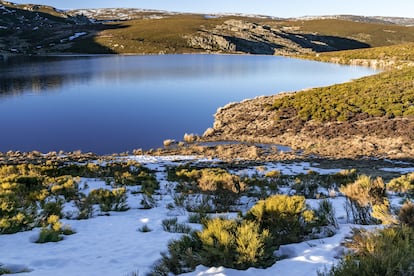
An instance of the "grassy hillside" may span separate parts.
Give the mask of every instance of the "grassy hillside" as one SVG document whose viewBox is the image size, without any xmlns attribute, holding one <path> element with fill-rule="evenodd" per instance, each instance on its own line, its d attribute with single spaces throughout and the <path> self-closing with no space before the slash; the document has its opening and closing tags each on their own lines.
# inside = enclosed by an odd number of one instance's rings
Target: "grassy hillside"
<svg viewBox="0 0 414 276">
<path fill-rule="evenodd" d="M 307 33 L 311 33 L 319 35 L 332 36 L 354 39 L 358 41 L 366 43 L 371 47 L 385 46 L 399 44 L 414 41 L 414 27 L 386 24 L 373 23 L 359 22 L 355 22 L 347 20 L 331 19 L 319 19 L 317 20 L 301 20 L 287 21 L 283 22 L 283 25 L 298 29 L 302 32 Z"/>
<path fill-rule="evenodd" d="M 289 119 L 295 118 L 304 121 L 314 120 L 322 122 L 331 121 L 342 121 L 355 120 L 359 118 L 378 117 L 385 116 L 392 118 L 399 116 L 404 117 L 414 117 L 414 84 L 413 80 L 414 72 L 414 67 L 409 67 L 401 70 L 395 70 L 379 74 L 375 76 L 367 77 L 343 84 L 313 89 L 306 91 L 295 93 L 294 95 L 278 99 L 273 104 L 272 109 L 276 111 L 278 120 Z"/>
<path fill-rule="evenodd" d="M 230 16 L 214 18 L 206 18 L 202 15 L 180 14 L 182 15 L 165 15 L 161 18 L 133 20 L 111 23 L 112 27 L 95 35 L 93 42 L 101 45 L 117 53 L 175 53 L 205 51 L 197 47 L 189 46 L 188 37 L 200 36 L 200 32 L 218 35 L 231 43 L 235 43 L 242 52 L 246 43 L 253 44 L 264 39 L 265 45 L 275 49 L 286 48 L 287 52 L 299 52 L 309 50 L 319 52 L 362 48 L 398 44 L 408 42 L 414 42 L 414 27 L 410 27 L 386 24 L 357 22 L 333 19 L 300 21 L 296 20 L 289 21 Z M 80 39 L 72 46 L 77 52 L 88 48 Z M 240 22 L 240 26 L 229 26 L 225 24 L 229 20 L 236 20 Z M 267 29 L 270 33 L 256 33 L 259 28 Z M 281 45 L 277 38 L 286 40 Z M 265 36 L 274 36 L 273 40 Z M 214 44 L 210 39 L 206 43 Z M 249 23 L 254 24 L 253 30 Z M 243 47 L 237 44 L 243 43 Z M 214 45 L 209 45 L 214 49 Z"/>
<path fill-rule="evenodd" d="M 361 63 L 364 60 L 376 60 L 381 61 L 384 65 L 388 64 L 392 67 L 397 67 L 405 64 L 414 62 L 414 43 L 405 43 L 397 45 L 378 47 L 366 49 L 362 49 L 345 51 L 340 51 L 336 52 L 324 53 L 317 55 L 308 55 L 303 57 L 307 59 L 311 59 L 328 62 L 334 62 L 343 64 L 347 64 L 358 63 L 358 59 Z"/>
<path fill-rule="evenodd" d="M 114 52 L 119 53 L 175 53 L 192 52 L 197 51 L 189 46 L 184 36 L 192 34 L 199 30 L 201 26 L 212 27 L 223 22 L 223 19 L 206 19 L 200 15 L 176 15 L 162 18 L 163 19 L 153 19 L 133 20 L 106 24 L 114 28 L 105 30 L 96 35 L 94 42 L 104 46 Z M 83 42 L 80 40 L 73 45 L 72 50 L 82 51 L 87 48 L 86 45 L 78 46 Z"/>
<path fill-rule="evenodd" d="M 275 114 L 275 124 L 283 125 L 287 122 L 298 121 L 303 122 L 314 121 L 322 123 L 332 121 L 357 121 L 377 117 L 382 117 L 386 119 L 399 117 L 404 118 L 414 118 L 414 67 L 407 65 L 400 69 L 393 69 L 376 75 L 363 78 L 351 82 L 325 87 L 312 89 L 295 93 L 288 96 L 276 99 L 271 108 Z M 315 59 L 326 60 L 340 60 L 345 63 L 357 59 L 366 59 L 383 60 L 401 65 L 408 64 L 414 60 L 414 43 L 401 45 L 360 50 L 347 51 L 321 54 Z"/>
</svg>

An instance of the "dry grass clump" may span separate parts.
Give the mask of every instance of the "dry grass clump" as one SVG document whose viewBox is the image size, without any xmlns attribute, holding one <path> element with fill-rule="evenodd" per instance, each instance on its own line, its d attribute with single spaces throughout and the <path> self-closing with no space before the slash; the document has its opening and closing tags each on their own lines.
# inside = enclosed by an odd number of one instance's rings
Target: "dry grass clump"
<svg viewBox="0 0 414 276">
<path fill-rule="evenodd" d="M 352 250 L 339 264 L 326 273 L 319 273 L 319 275 L 342 276 L 347 276 L 351 275 L 360 276 L 383 275 L 413 275 L 414 246 L 412 246 L 414 242 L 414 229 L 406 226 L 397 226 L 395 227 L 390 227 L 373 231 L 373 232 L 361 229 L 354 229 L 354 233 L 351 241 L 347 242 L 346 246 Z"/>
<path fill-rule="evenodd" d="M 196 141 L 197 140 L 197 136 L 194 134 L 189 134 L 185 133 L 183 138 L 184 140 L 184 142 L 188 143 L 192 143 Z"/>
<path fill-rule="evenodd" d="M 163 141 L 163 143 L 164 147 L 168 147 L 174 144 L 175 142 L 175 140 L 173 139 L 167 139 Z"/>
<path fill-rule="evenodd" d="M 398 214 L 398 218 L 401 223 L 408 226 L 412 228 L 414 228 L 414 203 L 410 201 L 407 201 L 401 208 Z"/>
<path fill-rule="evenodd" d="M 371 177 L 364 175 L 360 175 L 356 181 L 347 185 L 341 185 L 340 190 L 347 198 L 346 205 L 347 215 L 354 223 L 361 224 L 367 224 L 376 223 L 378 219 L 385 224 L 393 222 L 393 220 L 389 210 L 389 202 L 386 196 L 386 192 L 385 185 L 382 178 L 371 179 Z"/>
</svg>

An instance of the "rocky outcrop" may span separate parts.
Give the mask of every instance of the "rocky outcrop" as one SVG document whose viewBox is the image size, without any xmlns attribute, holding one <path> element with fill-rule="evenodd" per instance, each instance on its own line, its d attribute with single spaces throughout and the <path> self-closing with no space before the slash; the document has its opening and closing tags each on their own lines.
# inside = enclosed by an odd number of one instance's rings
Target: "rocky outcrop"
<svg viewBox="0 0 414 276">
<path fill-rule="evenodd" d="M 211 51 L 216 51 L 230 53 L 237 53 L 262 54 L 272 55 L 274 54 L 281 55 L 302 54 L 314 52 L 321 52 L 338 50 L 333 45 L 332 38 L 328 39 L 317 35 L 301 33 L 299 30 L 286 27 L 273 27 L 265 24 L 248 22 L 234 19 L 230 19 L 212 29 L 204 29 L 198 32 L 194 35 L 189 35 L 185 37 L 190 47 Z"/>
</svg>

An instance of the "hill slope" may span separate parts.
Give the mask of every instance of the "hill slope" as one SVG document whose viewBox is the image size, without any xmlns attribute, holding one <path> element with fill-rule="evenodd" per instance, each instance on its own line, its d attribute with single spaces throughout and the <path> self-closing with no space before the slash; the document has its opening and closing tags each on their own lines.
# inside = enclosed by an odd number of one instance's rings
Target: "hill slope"
<svg viewBox="0 0 414 276">
<path fill-rule="evenodd" d="M 265 54 L 278 54 L 287 55 L 363 48 L 396 44 L 407 42 L 414 42 L 414 27 L 392 24 L 385 20 L 354 17 L 341 17 L 309 19 L 280 19 L 261 16 L 184 14 L 159 11 L 132 9 L 104 9 L 61 11 L 49 6 L 37 5 L 18 5 L 0 0 L 0 53 L 40 54 L 69 52 L 90 54 L 103 53 L 119 53 L 142 54 L 209 52 Z"/>
</svg>

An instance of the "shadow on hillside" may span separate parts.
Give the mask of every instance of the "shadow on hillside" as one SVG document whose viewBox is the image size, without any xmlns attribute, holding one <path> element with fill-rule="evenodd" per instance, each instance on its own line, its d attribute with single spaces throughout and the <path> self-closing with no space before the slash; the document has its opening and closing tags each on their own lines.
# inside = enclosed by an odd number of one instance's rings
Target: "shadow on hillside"
<svg viewBox="0 0 414 276">
<path fill-rule="evenodd" d="M 315 52 L 326 52 L 356 49 L 367 48 L 371 45 L 352 39 L 333 36 L 328 36 L 309 34 L 281 33 L 277 33 L 276 35 L 305 49 L 309 49 Z M 251 54 L 272 55 L 276 52 L 274 51 L 286 47 L 270 41 L 256 41 L 233 36 L 223 36 L 227 41 L 235 45 L 237 51 Z"/>
<path fill-rule="evenodd" d="M 288 33 L 284 32 L 286 33 L 278 34 L 282 37 L 290 40 L 300 45 L 301 47 L 310 49 L 316 52 L 326 52 L 333 51 L 348 50 L 366 48 L 372 47 L 369 44 L 353 39 L 335 36 L 320 35 L 310 34 L 304 34 Z"/>
<path fill-rule="evenodd" d="M 241 52 L 252 54 L 254 54 L 273 55 L 276 48 L 281 48 L 281 46 L 273 43 L 258 41 L 249 40 L 237 37 L 231 36 L 223 36 L 226 40 L 230 42 L 236 46 L 236 51 Z"/>
</svg>

